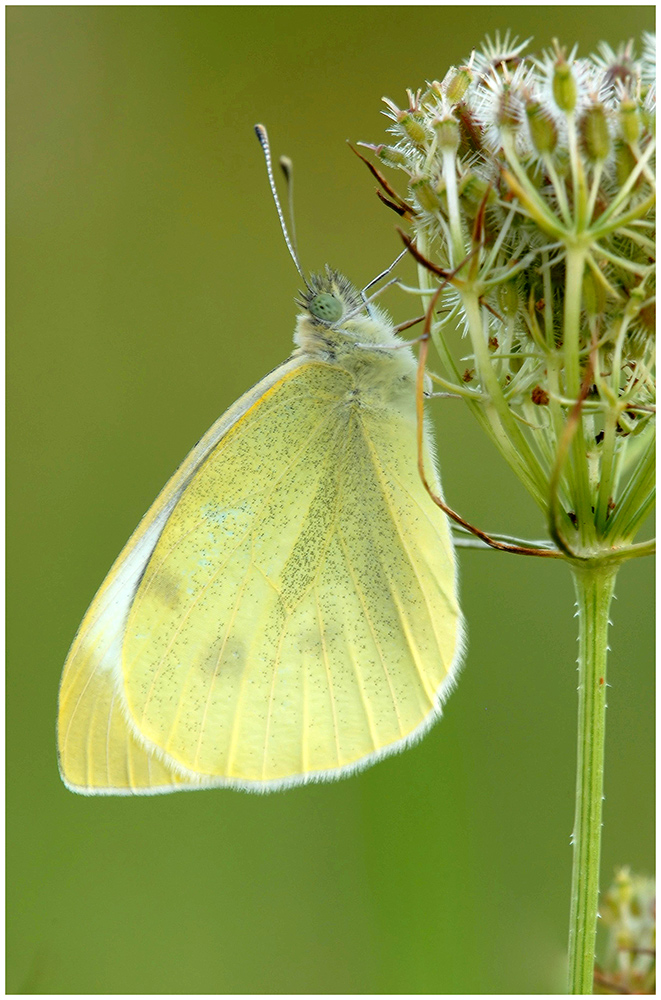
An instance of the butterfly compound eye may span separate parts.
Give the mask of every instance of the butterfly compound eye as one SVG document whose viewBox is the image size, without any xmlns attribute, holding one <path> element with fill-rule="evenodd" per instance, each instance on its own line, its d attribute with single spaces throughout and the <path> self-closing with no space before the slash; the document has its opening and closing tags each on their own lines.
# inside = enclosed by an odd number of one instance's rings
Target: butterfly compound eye
<svg viewBox="0 0 661 1000">
<path fill-rule="evenodd" d="M 309 303 L 309 311 L 317 318 L 325 322 L 331 323 L 337 321 L 342 317 L 343 311 L 343 306 L 339 299 L 329 293 L 322 293 L 315 296 Z"/>
</svg>

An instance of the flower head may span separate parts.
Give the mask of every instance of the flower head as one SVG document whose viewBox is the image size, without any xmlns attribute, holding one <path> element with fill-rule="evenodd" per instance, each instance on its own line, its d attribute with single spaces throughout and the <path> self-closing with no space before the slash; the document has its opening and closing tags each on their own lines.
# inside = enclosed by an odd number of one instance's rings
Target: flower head
<svg viewBox="0 0 661 1000">
<path fill-rule="evenodd" d="M 603 43 L 594 55 L 581 58 L 557 44 L 535 57 L 525 54 L 527 44 L 507 35 L 487 41 L 465 61 L 422 89 L 408 92 L 404 110 L 385 100 L 395 144 L 373 147 L 385 164 L 403 173 L 425 304 L 443 280 L 444 319 L 434 321 L 430 330 L 446 370 L 436 380 L 464 397 L 547 516 L 554 539 L 570 558 L 588 558 L 631 540 L 649 508 L 654 415 L 655 193 L 653 166 L 655 99 L 652 81 L 653 41 L 645 35 L 641 59 L 630 42 L 614 49 Z M 456 326 L 471 338 L 471 354 L 452 343 Z M 473 376 L 468 384 L 460 374 L 468 361 Z"/>
</svg>

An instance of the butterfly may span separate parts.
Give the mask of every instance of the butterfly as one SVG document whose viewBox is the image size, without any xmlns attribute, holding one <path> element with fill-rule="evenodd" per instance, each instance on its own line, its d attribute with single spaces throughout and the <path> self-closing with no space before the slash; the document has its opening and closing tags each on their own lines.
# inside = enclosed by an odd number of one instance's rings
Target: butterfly
<svg viewBox="0 0 661 1000">
<path fill-rule="evenodd" d="M 431 499 L 418 473 L 415 396 L 416 360 L 385 312 L 375 307 L 338 272 L 327 269 L 306 279 L 290 357 L 232 405 L 199 441 L 156 499 L 111 569 L 84 618 L 66 660 L 59 694 L 58 757 L 61 776 L 69 789 L 85 794 L 145 794 L 212 787 L 265 791 L 347 775 L 416 741 L 435 720 L 455 678 L 463 647 L 463 623 L 457 597 L 455 558 L 447 518 Z M 431 430 L 424 428 L 424 467 L 433 490 L 440 495 Z M 291 249 L 273 181 L 266 135 L 259 132 L 285 237 Z"/>
</svg>

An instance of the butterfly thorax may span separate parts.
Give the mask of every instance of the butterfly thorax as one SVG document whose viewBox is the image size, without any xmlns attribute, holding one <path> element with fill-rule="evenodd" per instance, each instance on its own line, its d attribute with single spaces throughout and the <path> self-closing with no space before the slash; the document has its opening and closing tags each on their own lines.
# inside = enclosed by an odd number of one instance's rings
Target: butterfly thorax
<svg viewBox="0 0 661 1000">
<path fill-rule="evenodd" d="M 412 400 L 412 384 L 415 377 L 416 363 L 412 352 L 396 334 L 388 315 L 371 304 L 368 311 L 358 292 L 342 275 L 327 268 L 325 275 L 311 276 L 309 289 L 300 303 L 304 308 L 298 317 L 294 340 L 301 352 L 311 358 L 343 368 L 354 377 L 353 399 L 368 405 L 372 402 L 378 405 L 394 403 L 404 397 Z"/>
</svg>

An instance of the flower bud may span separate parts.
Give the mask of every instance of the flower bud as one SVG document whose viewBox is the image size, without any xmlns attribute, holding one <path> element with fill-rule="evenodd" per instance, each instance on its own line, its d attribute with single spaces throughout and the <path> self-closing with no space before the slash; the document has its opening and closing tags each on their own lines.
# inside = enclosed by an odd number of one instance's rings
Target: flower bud
<svg viewBox="0 0 661 1000">
<path fill-rule="evenodd" d="M 471 83 L 473 78 L 473 72 L 466 66 L 457 69 L 447 86 L 446 95 L 447 99 L 453 104 L 457 103 L 463 98 Z"/>
<path fill-rule="evenodd" d="M 604 105 L 595 103 L 586 110 L 579 123 L 579 130 L 584 150 L 589 159 L 593 161 L 601 161 L 607 158 L 610 148 L 610 138 Z"/>
<path fill-rule="evenodd" d="M 552 84 L 553 95 L 556 103 L 559 109 L 566 112 L 572 112 L 576 106 L 577 92 L 576 84 L 570 68 L 564 59 L 561 56 L 555 67 Z"/>
<path fill-rule="evenodd" d="M 536 150 L 542 154 L 551 154 L 555 148 L 558 140 L 558 132 L 555 123 L 539 102 L 529 100 L 526 105 L 526 112 L 531 140 Z"/>
</svg>

